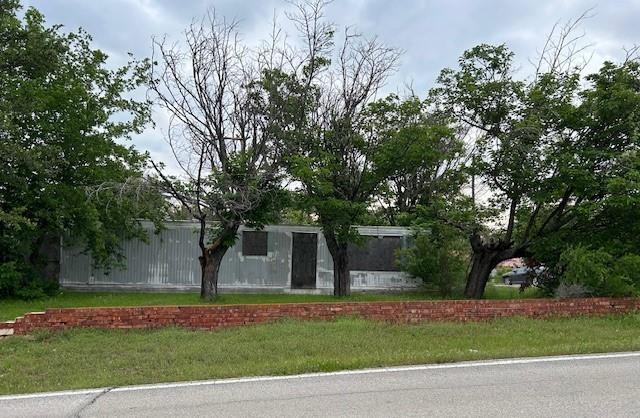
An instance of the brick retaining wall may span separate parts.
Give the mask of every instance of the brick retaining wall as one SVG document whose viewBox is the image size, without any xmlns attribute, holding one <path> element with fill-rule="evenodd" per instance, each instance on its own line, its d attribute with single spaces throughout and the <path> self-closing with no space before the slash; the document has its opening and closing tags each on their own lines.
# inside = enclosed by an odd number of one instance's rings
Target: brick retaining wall
<svg viewBox="0 0 640 418">
<path fill-rule="evenodd" d="M 3 337 L 13 335 L 14 331 L 14 321 L 9 321 L 7 322 L 0 322 L 0 338 Z"/>
<path fill-rule="evenodd" d="M 560 300 L 554 299 L 489 300 L 380 302 L 312 303 L 298 303 L 242 305 L 213 305 L 89 308 L 48 309 L 44 312 L 29 313 L 17 318 L 14 323 L 0 323 L 0 328 L 13 329 L 15 334 L 26 334 L 32 331 L 42 329 L 58 330 L 79 327 L 112 328 L 154 328 L 170 326 L 177 326 L 198 329 L 212 329 L 246 325 L 271 321 L 283 318 L 316 319 L 332 319 L 340 315 L 353 316 L 399 323 L 414 323 L 422 321 L 479 321 L 502 317 L 519 316 L 533 317 L 599 315 L 634 312 L 640 309 L 640 298 L 589 298 Z"/>
</svg>

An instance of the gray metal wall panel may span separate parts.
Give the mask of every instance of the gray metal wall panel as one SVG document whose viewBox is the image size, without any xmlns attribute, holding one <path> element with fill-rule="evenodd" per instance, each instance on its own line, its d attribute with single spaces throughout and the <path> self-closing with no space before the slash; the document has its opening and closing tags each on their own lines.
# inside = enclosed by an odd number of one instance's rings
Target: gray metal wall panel
<svg viewBox="0 0 640 418">
<path fill-rule="evenodd" d="M 126 259 L 126 269 L 115 268 L 108 272 L 92 268 L 90 256 L 82 255 L 78 249 L 63 246 L 61 261 L 61 285 L 66 286 L 95 286 L 101 288 L 117 288 L 156 289 L 169 288 L 198 289 L 200 282 L 199 249 L 197 243 L 198 224 L 189 222 L 172 222 L 158 235 L 154 234 L 152 224 L 144 224 L 150 232 L 148 244 L 137 240 L 125 242 L 123 248 Z M 229 289 L 289 291 L 291 287 L 292 232 L 318 233 L 317 276 L 316 286 L 318 292 L 330 293 L 333 288 L 333 263 L 324 237 L 318 227 L 273 225 L 264 228 L 268 233 L 268 256 L 242 256 L 242 227 L 235 245 L 226 253 L 221 266 L 219 287 L 223 290 Z M 356 290 L 378 290 L 416 287 L 417 282 L 400 272 L 367 272 L 351 271 L 352 287 Z M 402 236 L 404 244 L 409 231 L 403 228 L 389 227 L 359 227 L 360 234 L 376 236 Z"/>
<path fill-rule="evenodd" d="M 320 233 L 318 243 L 319 246 L 318 251 L 318 280 L 317 287 L 326 289 L 332 292 L 333 288 L 333 261 L 326 242 L 325 236 Z"/>
<path fill-rule="evenodd" d="M 251 286 L 270 287 L 287 287 L 290 270 L 290 254 L 291 250 L 290 235 L 283 231 L 265 228 L 268 234 L 267 256 L 244 256 L 242 252 L 242 233 L 240 232 L 237 240 L 233 247 L 229 249 L 222 262 L 219 282 L 220 286 L 236 286 L 247 287 Z"/>
<path fill-rule="evenodd" d="M 68 281 L 73 280 L 86 283 L 90 282 L 92 276 L 91 257 L 81 253 L 81 249 L 74 247 L 66 247 L 62 246 L 61 253 L 60 280 L 63 284 Z"/>
<path fill-rule="evenodd" d="M 123 247 L 126 258 L 127 269 L 115 269 L 109 272 L 99 270 L 94 273 L 96 282 L 111 282 L 127 284 L 148 284 L 158 286 L 169 284 L 181 285 L 198 284 L 200 279 L 199 272 L 197 239 L 193 229 L 187 228 L 179 228 L 164 230 L 160 235 L 150 234 L 148 243 L 136 240 L 126 242 Z"/>
</svg>

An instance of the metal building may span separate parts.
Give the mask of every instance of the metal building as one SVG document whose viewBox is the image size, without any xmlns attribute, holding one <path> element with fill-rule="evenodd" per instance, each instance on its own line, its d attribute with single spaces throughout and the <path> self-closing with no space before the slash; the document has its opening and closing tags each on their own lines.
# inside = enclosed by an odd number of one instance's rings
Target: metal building
<svg viewBox="0 0 640 418">
<path fill-rule="evenodd" d="M 220 292 L 280 292 L 333 293 L 333 262 L 324 237 L 319 227 L 272 225 L 258 231 L 244 227 L 240 228 L 237 241 L 226 253 L 221 265 L 219 287 Z M 126 267 L 104 271 L 93 267 L 91 258 L 77 249 L 62 246 L 60 282 L 63 287 L 80 289 L 103 290 L 129 289 L 142 290 L 199 290 L 201 279 L 198 242 L 198 224 L 191 222 L 170 222 L 160 234 L 154 234 L 150 222 L 143 225 L 150 231 L 148 243 L 135 240 L 122 243 Z M 386 291 L 416 288 L 419 282 L 399 270 L 396 264 L 396 249 L 406 247 L 410 233 L 409 229 L 398 227 L 364 226 L 358 228 L 360 234 L 366 237 L 362 246 L 352 245 L 349 250 L 352 286 L 353 291 Z"/>
</svg>

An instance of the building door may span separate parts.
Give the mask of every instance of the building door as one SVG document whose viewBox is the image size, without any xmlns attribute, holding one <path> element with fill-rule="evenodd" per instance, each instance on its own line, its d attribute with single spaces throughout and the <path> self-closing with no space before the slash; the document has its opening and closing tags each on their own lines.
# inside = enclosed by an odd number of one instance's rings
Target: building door
<svg viewBox="0 0 640 418">
<path fill-rule="evenodd" d="M 317 233 L 294 233 L 292 241 L 292 256 L 291 279 L 291 289 L 303 289 L 316 288 L 317 241 Z"/>
</svg>

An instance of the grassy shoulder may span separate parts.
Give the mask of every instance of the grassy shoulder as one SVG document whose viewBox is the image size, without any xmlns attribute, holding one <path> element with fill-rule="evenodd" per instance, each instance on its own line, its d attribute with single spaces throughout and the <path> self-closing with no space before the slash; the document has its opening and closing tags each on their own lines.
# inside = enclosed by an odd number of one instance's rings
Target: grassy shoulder
<svg viewBox="0 0 640 418">
<path fill-rule="evenodd" d="M 500 319 L 484 323 L 425 323 L 414 325 L 396 325 L 353 318 L 344 318 L 329 322 L 288 320 L 275 323 L 209 332 L 171 328 L 159 330 L 74 330 L 58 333 L 42 333 L 31 336 L 11 337 L 0 340 L 0 394 L 70 389 L 257 375 L 278 375 L 396 365 L 447 362 L 479 359 L 635 350 L 640 350 L 640 314 L 622 316 L 536 320 L 517 318 Z"/>
<path fill-rule="evenodd" d="M 179 293 L 87 292 L 76 292 L 63 290 L 60 294 L 53 297 L 29 301 L 19 300 L 0 300 L 0 321 L 12 320 L 27 312 L 42 311 L 48 308 L 94 307 L 141 306 L 164 305 L 183 305 L 204 304 L 197 293 Z M 355 293 L 351 296 L 346 298 L 337 298 L 331 295 L 285 294 L 221 294 L 213 304 L 244 304 L 277 303 L 347 301 L 381 301 L 437 299 L 434 295 L 418 291 L 398 293 Z M 534 297 L 536 293 L 530 292 L 521 294 L 517 288 L 503 286 L 498 288 L 492 285 L 487 287 L 487 298 L 496 299 L 508 299 L 520 297 Z"/>
</svg>

